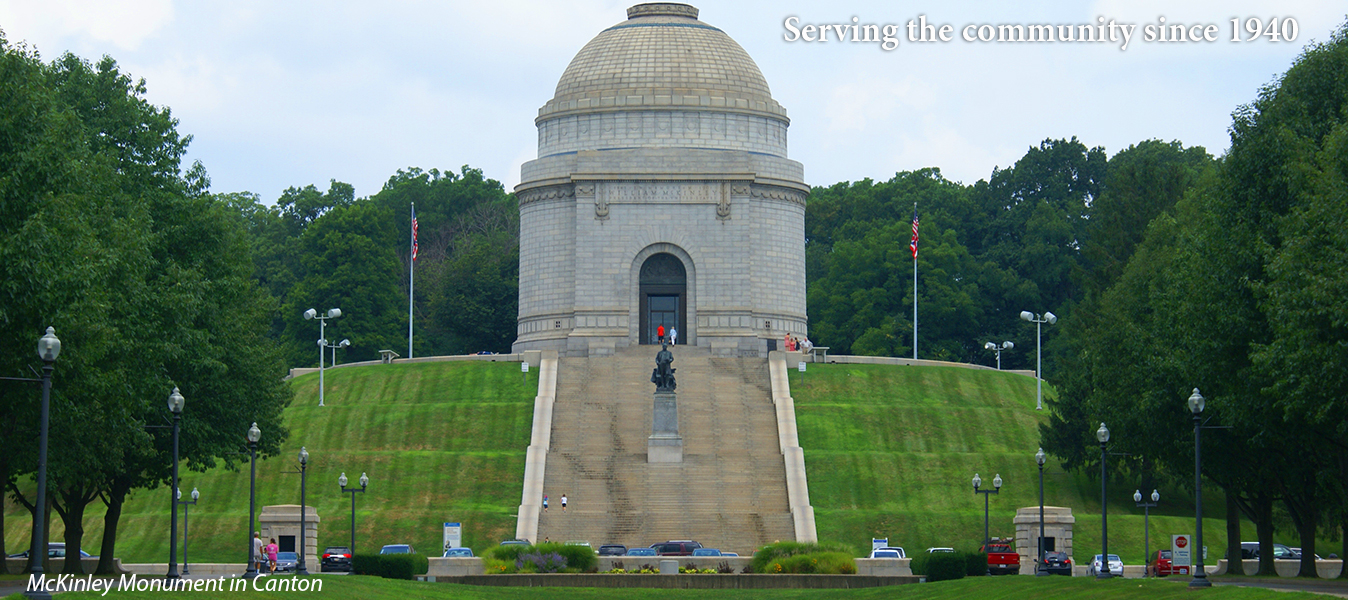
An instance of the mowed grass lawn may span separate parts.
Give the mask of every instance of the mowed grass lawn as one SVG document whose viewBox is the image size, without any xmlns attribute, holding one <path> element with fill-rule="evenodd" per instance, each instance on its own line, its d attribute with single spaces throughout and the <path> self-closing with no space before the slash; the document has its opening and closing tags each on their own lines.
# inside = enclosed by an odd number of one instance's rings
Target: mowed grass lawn
<svg viewBox="0 0 1348 600">
<path fill-rule="evenodd" d="M 863 589 L 714 590 L 710 589 L 571 588 L 481 587 L 441 583 L 421 583 L 352 576 L 324 576 L 322 592 L 188 592 L 189 597 L 206 600 L 246 597 L 288 598 L 330 597 L 369 600 L 504 600 L 542 598 L 552 600 L 739 599 L 762 600 L 950 600 L 976 598 L 980 600 L 1022 600 L 1029 598 L 1128 600 L 1163 600 L 1195 597 L 1183 580 L 1123 580 L 1096 581 L 1092 578 L 978 577 L 946 582 Z M 1308 600 L 1325 597 L 1301 592 L 1282 592 L 1264 589 L 1217 586 L 1200 593 L 1204 596 L 1229 600 Z M 163 592 L 118 592 L 103 596 L 90 592 L 60 594 L 62 599 L 89 600 L 114 597 L 125 600 L 148 600 L 163 597 Z M 685 575 L 682 577 L 717 577 L 713 575 Z M 23 598 L 16 594 L 5 600 Z"/>
<path fill-rule="evenodd" d="M 530 373 L 525 382 L 515 362 L 460 361 L 382 365 L 331 369 L 325 373 L 325 407 L 318 407 L 318 374 L 293 379 L 296 399 L 283 415 L 290 434 L 279 455 L 260 459 L 257 466 L 257 505 L 300 504 L 300 479 L 296 457 L 301 445 L 308 448 L 311 463 L 307 470 L 307 501 L 320 515 L 319 546 L 349 544 L 351 515 L 350 495 L 341 493 L 336 479 L 344 471 L 354 487 L 363 471 L 371 477 L 368 491 L 356 495 L 356 542 L 358 551 L 375 551 L 386 543 L 410 543 L 421 552 L 439 554 L 443 522 L 463 522 L 463 543 L 480 551 L 514 535 L 516 509 L 520 500 L 525 453 L 530 437 L 537 373 Z M 237 472 L 219 468 L 203 473 L 184 471 L 181 475 L 185 498 L 193 487 L 200 489 L 200 504 L 190 507 L 188 557 L 191 562 L 242 562 L 246 556 L 249 474 L 246 463 Z M 122 514 L 116 555 L 127 563 L 168 561 L 168 490 L 162 488 L 136 491 Z M 29 543 L 28 513 L 10 504 L 6 516 L 6 547 L 12 550 Z M 98 554 L 103 528 L 103 505 L 95 501 L 85 519 L 84 550 Z M 58 517 L 53 519 L 52 541 L 61 541 L 64 530 Z M 191 404 L 210 400 L 189 397 L 184 418 L 190 419 Z"/>
<path fill-rule="evenodd" d="M 976 550 L 984 531 L 984 497 L 973 492 L 971 480 L 977 472 L 987 490 L 998 473 L 1004 481 L 1000 493 L 989 497 L 991 536 L 1014 537 L 1013 518 L 1018 508 L 1039 506 L 1038 470 L 1033 456 L 1040 445 L 1039 425 L 1047 420 L 1046 412 L 1036 411 L 1036 387 L 1034 378 L 1005 372 L 959 368 L 839 364 L 814 364 L 804 373 L 790 372 L 800 442 L 805 454 L 811 501 L 815 509 L 819 539 L 850 543 L 859 554 L 867 550 L 872 536 L 886 537 L 912 554 L 936 545 Z M 1098 478 L 1065 472 L 1051 456 L 1045 468 L 1045 504 L 1071 507 L 1075 518 L 1073 557 L 1082 564 L 1100 551 L 1100 487 Z M 1126 564 L 1142 564 L 1144 555 L 1143 511 L 1131 499 L 1138 482 L 1111 478 L 1109 500 L 1109 552 L 1121 555 Z M 1150 513 L 1150 548 L 1169 547 L 1172 533 L 1192 533 L 1194 524 L 1192 492 L 1162 489 L 1161 505 Z M 1204 537 L 1212 565 L 1225 551 L 1224 501 L 1215 486 L 1206 490 Z M 1045 385 L 1044 394 L 1053 398 L 1054 391 Z M 1246 523 L 1251 540 L 1254 526 Z"/>
</svg>

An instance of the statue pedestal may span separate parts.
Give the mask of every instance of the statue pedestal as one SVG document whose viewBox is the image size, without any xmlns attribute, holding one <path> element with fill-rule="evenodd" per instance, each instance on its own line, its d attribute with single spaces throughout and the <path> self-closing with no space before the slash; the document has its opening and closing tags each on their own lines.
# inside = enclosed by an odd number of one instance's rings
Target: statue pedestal
<svg viewBox="0 0 1348 600">
<path fill-rule="evenodd" d="M 683 458 L 683 441 L 678 432 L 678 419 L 676 393 L 669 391 L 657 391 L 654 395 L 653 405 L 652 432 L 648 439 L 648 463 L 681 463 Z"/>
</svg>

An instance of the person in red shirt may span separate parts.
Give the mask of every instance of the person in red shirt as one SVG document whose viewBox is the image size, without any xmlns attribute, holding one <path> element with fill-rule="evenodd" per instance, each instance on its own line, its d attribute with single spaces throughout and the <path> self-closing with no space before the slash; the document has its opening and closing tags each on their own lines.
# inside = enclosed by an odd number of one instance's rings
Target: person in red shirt
<svg viewBox="0 0 1348 600">
<path fill-rule="evenodd" d="M 658 342 L 664 343 L 665 329 L 661 324 L 657 329 Z"/>
</svg>

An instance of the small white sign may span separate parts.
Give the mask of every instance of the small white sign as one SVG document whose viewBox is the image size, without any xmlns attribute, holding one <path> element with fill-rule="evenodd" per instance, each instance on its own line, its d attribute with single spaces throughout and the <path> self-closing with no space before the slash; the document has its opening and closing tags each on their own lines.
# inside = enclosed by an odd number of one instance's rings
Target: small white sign
<svg viewBox="0 0 1348 600">
<path fill-rule="evenodd" d="M 798 371 L 803 373 L 806 372 L 806 363 L 802 361 L 798 363 Z"/>
<path fill-rule="evenodd" d="M 872 546 L 873 550 L 885 547 L 888 547 L 888 538 L 872 538 Z"/>
<path fill-rule="evenodd" d="M 525 373 L 529 372 L 529 367 L 530 367 L 529 363 L 526 361 L 521 363 L 521 370 L 524 374 Z"/>
<path fill-rule="evenodd" d="M 462 547 L 461 536 L 461 523 L 457 522 L 451 523 L 446 521 L 444 524 L 443 538 L 444 544 L 442 552 L 454 547 Z"/>
<path fill-rule="evenodd" d="M 1172 535 L 1172 566 L 1190 566 L 1192 563 L 1191 559 L 1192 541 L 1191 536 L 1183 534 Z"/>
</svg>

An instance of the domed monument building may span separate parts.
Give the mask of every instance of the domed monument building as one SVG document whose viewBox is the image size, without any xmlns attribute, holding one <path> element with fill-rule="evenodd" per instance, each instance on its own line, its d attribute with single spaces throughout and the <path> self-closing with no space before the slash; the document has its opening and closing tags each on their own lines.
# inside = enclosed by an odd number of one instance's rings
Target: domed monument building
<svg viewBox="0 0 1348 600">
<path fill-rule="evenodd" d="M 521 235 L 518 335 L 513 351 L 555 350 L 564 356 L 606 356 L 628 346 L 657 343 L 657 327 L 678 328 L 678 343 L 705 347 L 712 356 L 763 356 L 786 334 L 806 334 L 804 204 L 808 191 L 801 164 L 787 157 L 787 112 L 772 97 L 765 78 L 748 54 L 724 32 L 699 20 L 697 8 L 683 4 L 655 3 L 629 7 L 627 20 L 602 31 L 579 51 L 538 113 L 538 159 L 524 163 L 518 187 Z"/>
</svg>

